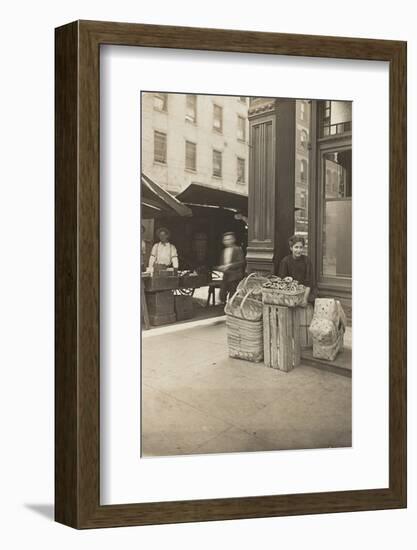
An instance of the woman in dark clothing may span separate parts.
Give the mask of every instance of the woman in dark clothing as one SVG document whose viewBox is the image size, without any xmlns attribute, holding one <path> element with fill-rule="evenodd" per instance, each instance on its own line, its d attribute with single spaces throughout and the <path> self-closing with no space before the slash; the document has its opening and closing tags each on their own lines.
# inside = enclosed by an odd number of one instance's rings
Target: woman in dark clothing
<svg viewBox="0 0 417 550">
<path fill-rule="evenodd" d="M 316 295 L 316 291 L 314 283 L 313 271 L 311 262 L 307 256 L 302 253 L 305 247 L 305 240 L 302 236 L 294 235 L 289 240 L 289 246 L 291 254 L 283 258 L 280 262 L 278 276 L 282 278 L 289 276 L 298 281 L 298 282 L 306 287 L 306 292 L 304 298 L 304 306 L 309 302 L 314 302 Z"/>
</svg>

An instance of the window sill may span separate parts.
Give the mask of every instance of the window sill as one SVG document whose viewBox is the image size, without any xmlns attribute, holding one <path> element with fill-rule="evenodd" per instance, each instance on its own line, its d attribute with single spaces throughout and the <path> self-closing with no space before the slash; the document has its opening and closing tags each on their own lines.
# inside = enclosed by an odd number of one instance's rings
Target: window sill
<svg viewBox="0 0 417 550">
<path fill-rule="evenodd" d="M 167 162 L 165 161 L 160 161 L 154 160 L 153 163 L 154 165 L 159 166 L 167 166 Z"/>
</svg>

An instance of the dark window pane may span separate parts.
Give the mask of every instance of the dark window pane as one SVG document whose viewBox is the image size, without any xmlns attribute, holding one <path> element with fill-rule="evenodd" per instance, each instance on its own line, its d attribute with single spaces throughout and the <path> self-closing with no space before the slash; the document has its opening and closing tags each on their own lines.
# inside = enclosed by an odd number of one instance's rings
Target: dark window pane
<svg viewBox="0 0 417 550">
<path fill-rule="evenodd" d="M 237 135 L 238 139 L 244 141 L 246 137 L 246 121 L 244 117 L 238 116 L 238 128 Z"/>
<path fill-rule="evenodd" d="M 190 121 L 191 122 L 196 123 L 197 119 L 197 96 L 193 95 L 187 95 L 186 98 L 186 120 Z"/>
<path fill-rule="evenodd" d="M 244 183 L 245 181 L 245 159 L 239 158 L 237 160 L 237 182 L 240 183 Z"/>
<path fill-rule="evenodd" d="M 222 177 L 222 153 L 219 151 L 214 150 L 213 153 L 213 176 L 218 177 Z"/>
<path fill-rule="evenodd" d="M 222 132 L 223 124 L 223 108 L 217 105 L 214 105 L 213 112 L 213 128 L 217 131 Z"/>
<path fill-rule="evenodd" d="M 167 135 L 161 132 L 155 131 L 154 134 L 154 160 L 157 162 L 166 163 L 167 143 Z"/>
<path fill-rule="evenodd" d="M 323 258 L 322 271 L 324 277 L 352 277 L 351 239 L 352 217 L 352 151 L 350 149 L 323 154 L 324 172 L 324 204 L 322 241 L 323 245 Z"/>
<path fill-rule="evenodd" d="M 167 111 L 168 98 L 168 94 L 166 93 L 160 93 L 154 95 L 154 107 L 156 110 L 163 111 Z"/>
<path fill-rule="evenodd" d="M 196 144 L 188 141 L 186 141 L 186 159 L 185 161 L 186 165 L 186 169 L 196 171 L 196 151 L 197 147 Z"/>
</svg>

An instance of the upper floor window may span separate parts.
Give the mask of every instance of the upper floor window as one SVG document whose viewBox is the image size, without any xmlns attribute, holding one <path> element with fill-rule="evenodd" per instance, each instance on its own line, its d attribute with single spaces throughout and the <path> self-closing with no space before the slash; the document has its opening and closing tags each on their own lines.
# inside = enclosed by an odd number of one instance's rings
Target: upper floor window
<svg viewBox="0 0 417 550">
<path fill-rule="evenodd" d="M 223 129 L 223 108 L 220 106 L 215 104 L 213 107 L 213 129 L 221 133 Z"/>
<path fill-rule="evenodd" d="M 308 171 L 307 161 L 304 159 L 303 158 L 300 162 L 300 179 L 302 182 L 306 182 L 307 180 L 307 169 Z"/>
<path fill-rule="evenodd" d="M 196 124 L 197 121 L 197 96 L 195 95 L 186 95 L 186 114 L 185 116 L 186 120 Z"/>
<path fill-rule="evenodd" d="M 212 172 L 214 177 L 222 177 L 222 152 L 217 150 L 213 150 L 213 172 Z"/>
<path fill-rule="evenodd" d="M 301 130 L 300 135 L 300 145 L 302 149 L 307 150 L 308 146 L 308 135 L 306 131 L 305 130 Z"/>
<path fill-rule="evenodd" d="M 319 104 L 320 108 L 319 112 L 320 126 L 320 137 L 328 137 L 335 136 L 352 131 L 352 101 L 321 101 Z"/>
<path fill-rule="evenodd" d="M 167 136 L 164 132 L 154 131 L 154 162 L 166 163 L 167 157 Z"/>
<path fill-rule="evenodd" d="M 304 101 L 301 101 L 300 106 L 300 118 L 301 120 L 305 120 L 306 109 L 306 105 Z"/>
<path fill-rule="evenodd" d="M 238 157 L 237 160 L 237 183 L 245 183 L 245 159 Z"/>
<path fill-rule="evenodd" d="M 196 144 L 192 142 L 186 141 L 185 146 L 185 165 L 187 170 L 197 171 L 196 170 L 196 154 L 197 148 Z"/>
<path fill-rule="evenodd" d="M 155 110 L 167 112 L 168 108 L 168 94 L 166 93 L 157 93 L 159 94 L 154 94 L 153 102 L 154 108 Z"/>
<path fill-rule="evenodd" d="M 239 96 L 239 101 L 245 104 L 247 103 L 247 97 L 245 96 Z"/>
<path fill-rule="evenodd" d="M 237 138 L 240 140 L 245 141 L 246 137 L 246 120 L 244 117 L 238 116 L 238 121 Z"/>
</svg>

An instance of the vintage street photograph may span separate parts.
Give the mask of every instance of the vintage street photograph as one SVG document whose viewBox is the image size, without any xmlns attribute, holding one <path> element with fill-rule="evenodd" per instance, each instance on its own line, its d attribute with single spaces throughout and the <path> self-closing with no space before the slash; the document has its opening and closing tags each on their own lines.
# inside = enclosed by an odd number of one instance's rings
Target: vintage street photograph
<svg viewBox="0 0 417 550">
<path fill-rule="evenodd" d="M 174 93 L 150 90 L 141 92 L 141 220 L 141 457 L 157 457 L 200 454 L 342 448 L 352 446 L 352 102 L 328 99 L 260 97 Z"/>
</svg>

